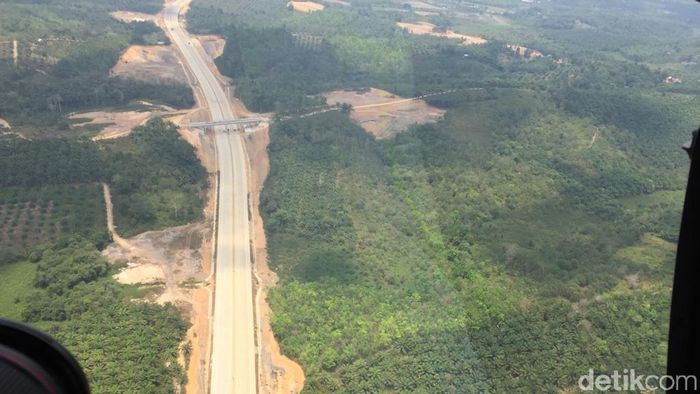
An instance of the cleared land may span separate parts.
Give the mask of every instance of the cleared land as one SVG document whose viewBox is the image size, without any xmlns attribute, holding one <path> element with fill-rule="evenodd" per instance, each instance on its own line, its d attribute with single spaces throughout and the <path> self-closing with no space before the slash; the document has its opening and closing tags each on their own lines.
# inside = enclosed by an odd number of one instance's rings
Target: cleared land
<svg viewBox="0 0 700 394">
<path fill-rule="evenodd" d="M 411 124 L 421 124 L 435 122 L 444 114 L 443 110 L 428 105 L 425 101 L 418 99 L 406 99 L 383 90 L 372 88 L 368 91 L 363 93 L 348 91 L 333 91 L 325 95 L 327 103 L 331 105 L 338 103 L 348 103 L 352 105 L 353 109 L 350 115 L 353 120 L 378 139 L 390 138 L 400 132 L 405 131 Z"/>
<path fill-rule="evenodd" d="M 70 119 L 80 120 L 89 119 L 88 121 L 84 121 L 72 125 L 72 127 L 81 127 L 89 125 L 100 125 L 104 128 L 92 140 L 98 140 L 122 137 L 128 135 L 133 128 L 144 124 L 149 119 L 155 115 L 163 115 L 173 112 L 168 108 L 161 108 L 161 111 L 134 111 L 116 112 L 98 111 L 82 113 L 77 113 L 70 116 Z"/>
<path fill-rule="evenodd" d="M 120 21 L 128 23 L 134 22 L 155 21 L 157 16 L 138 12 L 124 11 L 116 11 L 109 14 L 112 16 L 112 17 Z"/>
<path fill-rule="evenodd" d="M 296 11 L 308 13 L 322 10 L 326 7 L 321 4 L 309 1 L 291 1 L 287 3 L 289 7 L 290 6 Z"/>
<path fill-rule="evenodd" d="M 110 72 L 112 76 L 129 78 L 141 81 L 163 83 L 180 83 L 187 78 L 173 47 L 163 45 L 151 46 L 133 45 L 126 50 L 120 57 L 117 63 Z"/>
<path fill-rule="evenodd" d="M 445 38 L 461 40 L 461 45 L 485 44 L 487 40 L 481 37 L 476 36 L 472 36 L 456 33 L 450 30 L 442 32 L 435 30 L 435 25 L 431 23 L 422 21 L 422 22 L 411 23 L 401 22 L 397 22 L 396 25 L 412 34 L 419 35 L 428 35 Z"/>
<path fill-rule="evenodd" d="M 207 54 L 209 56 L 213 59 L 220 57 L 223 53 L 226 42 L 224 38 L 220 36 L 214 35 L 200 35 L 196 37 Z"/>
<path fill-rule="evenodd" d="M 539 51 L 535 50 L 523 46 L 510 44 L 506 46 L 523 58 L 532 59 L 545 56 Z"/>
</svg>

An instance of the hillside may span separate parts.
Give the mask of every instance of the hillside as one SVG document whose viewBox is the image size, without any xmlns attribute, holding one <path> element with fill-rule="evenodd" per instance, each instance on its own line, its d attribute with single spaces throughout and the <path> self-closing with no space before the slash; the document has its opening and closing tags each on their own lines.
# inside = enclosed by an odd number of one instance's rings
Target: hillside
<svg viewBox="0 0 700 394">
<path fill-rule="evenodd" d="M 235 80 L 237 93 L 250 108 L 282 114 L 318 113 L 304 118 L 288 117 L 271 127 L 269 151 L 271 171 L 260 198 L 270 263 L 281 282 L 269 292 L 273 329 L 285 354 L 300 362 L 306 374 L 305 392 L 545 392 L 570 390 L 589 368 L 600 371 L 628 368 L 661 375 L 664 370 L 673 262 L 687 165 L 686 155 L 679 149 L 700 117 L 693 78 L 698 70 L 687 62 L 695 39 L 676 40 L 696 27 L 696 22 L 679 16 L 696 9 L 673 2 L 662 6 L 649 2 L 613 6 L 603 2 L 535 3 L 487 0 L 461 5 L 443 2 L 323 2 L 325 9 L 303 15 L 275 2 L 241 2 L 234 5 L 215 0 L 199 0 L 188 15 L 191 29 L 227 36 L 227 47 L 217 62 L 221 70 Z M 446 113 L 438 123 L 411 126 L 391 139 L 376 140 L 341 111 L 324 112 L 323 94 L 339 88 L 362 91 L 376 87 L 405 98 L 450 90 L 455 92 L 424 99 Z M 395 23 L 432 23 L 435 35 L 413 35 L 396 27 Z M 489 42 L 468 46 L 442 36 L 440 31 L 486 38 Z M 683 84 L 664 83 L 667 75 L 683 75 Z"/>
</svg>

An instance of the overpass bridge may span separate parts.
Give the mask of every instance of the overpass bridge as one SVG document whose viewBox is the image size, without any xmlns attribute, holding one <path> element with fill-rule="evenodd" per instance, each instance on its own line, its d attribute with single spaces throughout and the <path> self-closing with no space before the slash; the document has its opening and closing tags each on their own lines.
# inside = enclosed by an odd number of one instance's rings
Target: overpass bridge
<svg viewBox="0 0 700 394">
<path fill-rule="evenodd" d="M 201 122 L 194 122 L 187 125 L 191 128 L 195 128 L 199 129 L 206 130 L 219 126 L 233 126 L 233 129 L 237 129 L 239 126 L 244 128 L 252 126 L 257 126 L 263 123 L 269 123 L 271 119 L 263 117 L 247 117 L 249 118 L 244 118 L 221 120 L 217 121 Z M 225 131 L 230 131 L 232 128 L 227 127 Z"/>
</svg>

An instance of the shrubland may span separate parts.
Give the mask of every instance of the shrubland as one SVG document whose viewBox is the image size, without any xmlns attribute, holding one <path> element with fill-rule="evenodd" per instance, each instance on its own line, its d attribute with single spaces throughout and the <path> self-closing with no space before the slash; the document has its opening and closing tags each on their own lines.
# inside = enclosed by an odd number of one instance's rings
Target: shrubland
<svg viewBox="0 0 700 394">
<path fill-rule="evenodd" d="M 217 0 L 201 0 L 188 14 L 192 29 L 222 34 L 230 40 L 217 65 L 236 82 L 241 99 L 257 111 L 310 112 L 323 89 L 379 87 L 404 97 L 456 89 L 453 93 L 430 97 L 426 101 L 447 111 L 440 123 L 415 126 L 389 141 L 376 141 L 340 112 L 282 120 L 271 127 L 269 153 L 272 167 L 261 197 L 270 263 L 281 281 L 270 293 L 273 328 L 284 352 L 300 362 L 306 373 L 307 392 L 497 392 L 569 390 L 588 369 L 603 370 L 631 368 L 648 373 L 664 373 L 671 279 L 687 160 L 680 148 L 699 116 L 693 81 L 676 86 L 661 82 L 670 73 L 693 73 L 691 66 L 679 66 L 682 55 L 661 53 L 667 45 L 687 54 L 695 39 L 680 43 L 673 38 L 692 29 L 691 22 L 676 23 L 670 16 L 682 12 L 675 8 L 663 17 L 650 2 L 593 7 L 588 3 L 533 5 L 515 1 L 484 1 L 473 7 L 481 12 L 504 6 L 504 24 L 491 24 L 471 18 L 468 23 L 447 13 L 423 18 L 392 2 L 352 2 L 351 6 L 329 5 L 323 12 L 297 14 L 272 1 L 233 6 Z M 431 37 L 413 37 L 395 28 L 394 22 L 424 20 L 467 34 L 486 34 L 489 44 L 463 47 Z M 543 57 L 526 61 L 505 46 L 513 42 L 544 52 Z"/>
</svg>

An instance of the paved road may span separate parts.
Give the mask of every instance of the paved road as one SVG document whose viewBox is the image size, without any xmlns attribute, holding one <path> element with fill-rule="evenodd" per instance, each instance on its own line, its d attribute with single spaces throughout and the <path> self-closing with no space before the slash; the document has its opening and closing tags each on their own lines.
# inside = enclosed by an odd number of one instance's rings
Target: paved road
<svg viewBox="0 0 700 394">
<path fill-rule="evenodd" d="M 216 289 L 214 299 L 214 311 L 210 391 L 215 394 L 246 393 L 256 393 L 257 379 L 256 379 L 252 274 L 249 243 L 248 199 L 248 187 L 245 156 L 240 135 L 223 132 L 226 126 L 216 126 L 217 161 L 220 173 L 219 188 L 218 226 L 215 270 Z M 178 16 L 184 1 L 179 0 L 164 8 L 164 22 L 174 43 L 181 51 L 186 63 L 203 91 L 213 122 L 235 118 L 228 98 L 204 60 L 204 54 L 190 43 L 189 34 L 179 25 Z"/>
</svg>

